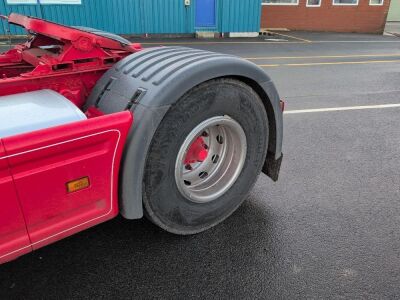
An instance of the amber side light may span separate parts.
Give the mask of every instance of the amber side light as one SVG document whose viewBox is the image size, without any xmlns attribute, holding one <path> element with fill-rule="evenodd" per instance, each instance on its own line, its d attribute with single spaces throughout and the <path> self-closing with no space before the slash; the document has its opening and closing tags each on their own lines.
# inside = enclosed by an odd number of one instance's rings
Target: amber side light
<svg viewBox="0 0 400 300">
<path fill-rule="evenodd" d="M 67 192 L 69 193 L 76 192 L 89 187 L 90 186 L 90 182 L 89 177 L 84 177 L 82 178 L 67 182 L 66 187 L 67 185 Z"/>
</svg>

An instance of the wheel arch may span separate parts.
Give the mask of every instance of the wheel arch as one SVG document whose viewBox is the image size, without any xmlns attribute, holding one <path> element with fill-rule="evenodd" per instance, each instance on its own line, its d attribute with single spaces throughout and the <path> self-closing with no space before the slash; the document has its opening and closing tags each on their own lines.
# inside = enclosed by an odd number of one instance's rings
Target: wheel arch
<svg viewBox="0 0 400 300">
<path fill-rule="evenodd" d="M 280 152 L 280 149 L 277 149 L 277 138 L 278 140 L 277 133 L 278 135 L 277 128 L 277 122 L 281 121 L 275 110 L 269 96 L 265 90 L 258 82 L 251 78 L 239 76 L 230 76 L 226 78 L 236 79 L 246 84 L 252 88 L 258 95 L 262 101 L 264 106 L 267 113 L 269 126 L 269 139 L 268 150 L 269 154 L 275 154 L 276 151 Z"/>
<path fill-rule="evenodd" d="M 120 188 L 120 202 L 121 212 L 124 217 L 130 219 L 140 218 L 143 214 L 142 201 L 142 181 L 147 151 L 155 131 L 172 104 L 179 100 L 186 92 L 204 82 L 220 78 L 232 78 L 243 82 L 253 88 L 263 101 L 269 119 L 270 137 L 266 162 L 263 171 L 275 181 L 280 168 L 274 170 L 275 162 L 281 160 L 282 130 L 282 112 L 280 108 L 280 99 L 275 87 L 268 75 L 260 68 L 252 63 L 237 57 L 200 50 L 181 47 L 159 47 L 147 49 L 129 56 L 115 65 L 99 80 L 89 98 L 86 106 L 96 106 L 105 113 L 111 113 L 127 109 L 132 110 L 135 116 L 135 123 L 130 133 L 126 144 L 121 167 L 120 186 L 129 188 Z"/>
</svg>

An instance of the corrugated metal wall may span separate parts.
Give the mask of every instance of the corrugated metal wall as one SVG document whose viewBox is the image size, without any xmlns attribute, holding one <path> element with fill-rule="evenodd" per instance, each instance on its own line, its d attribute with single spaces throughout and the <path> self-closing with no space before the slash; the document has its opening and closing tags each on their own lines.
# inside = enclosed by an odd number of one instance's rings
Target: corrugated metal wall
<svg viewBox="0 0 400 300">
<path fill-rule="evenodd" d="M 259 32 L 260 28 L 261 12 L 261 0 L 219 0 L 219 15 L 220 15 L 218 32 Z"/>
<path fill-rule="evenodd" d="M 3 15 L 7 15 L 11 12 L 19 13 L 21 14 L 35 16 L 42 17 L 42 14 L 38 5 L 9 5 L 5 4 L 7 0 L 0 0 L 0 14 Z M 0 25 L 0 34 L 5 34 L 7 31 L 7 23 L 2 20 Z M 24 31 L 15 26 L 10 26 L 11 32 L 13 34 L 22 34 L 25 32 Z"/>
<path fill-rule="evenodd" d="M 5 0 L 0 0 L 0 14 L 7 14 L 14 12 L 47 19 L 68 25 L 79 25 L 96 28 L 120 34 L 138 34 L 195 33 L 195 0 L 192 0 L 192 5 L 185 7 L 183 0 L 82 0 L 82 5 L 7 5 Z M 217 0 L 217 32 L 253 32 L 260 30 L 261 0 Z M 11 29 L 12 34 L 20 34 L 24 32 L 13 25 Z M 6 30 L 4 22 L 0 29 L 0 34 L 4 34 Z"/>
</svg>

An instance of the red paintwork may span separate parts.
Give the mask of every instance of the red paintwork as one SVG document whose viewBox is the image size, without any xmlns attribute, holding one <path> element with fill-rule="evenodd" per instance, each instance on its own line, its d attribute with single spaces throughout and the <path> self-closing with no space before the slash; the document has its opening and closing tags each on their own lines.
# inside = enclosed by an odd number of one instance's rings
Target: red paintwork
<svg viewBox="0 0 400 300">
<path fill-rule="evenodd" d="M 118 176 L 121 156 L 129 129 L 133 121 L 133 115 L 128 111 L 107 115 L 92 107 L 86 114 L 89 119 L 69 124 L 0 139 L 0 263 L 11 260 L 23 254 L 110 219 L 118 214 Z M 124 45 L 111 39 L 57 24 L 34 18 L 11 14 L 7 21 L 24 27 L 35 34 L 28 42 L 18 45 L 13 49 L 0 55 L 0 96 L 48 88 L 59 92 L 78 106 L 82 107 L 98 79 L 116 62 L 130 54 L 142 50 L 139 44 Z M 86 176 L 89 177 L 90 187 L 68 194 L 66 183 Z"/>
<path fill-rule="evenodd" d="M 21 255 L 31 251 L 31 248 L 22 212 L 19 205 L 16 192 L 9 169 L 2 141 L 0 139 L 0 221 L 0 262 L 13 259 Z M 7 254 L 7 257 L 2 257 Z"/>
<path fill-rule="evenodd" d="M 82 106 L 99 78 L 118 61 L 130 54 L 142 50 L 141 45 L 135 43 L 128 45 L 124 45 L 114 40 L 87 32 L 36 18 L 12 14 L 7 18 L 9 23 L 24 27 L 35 34 L 28 42 L 16 46 L 0 56 L 0 96 L 42 89 L 52 89 L 63 95 L 78 106 Z"/>
<path fill-rule="evenodd" d="M 11 179 L 8 174 L 7 166 L 3 166 L 2 181 L 0 190 L 6 192 L 8 196 L 4 200 L 0 215 L 4 212 L 3 208 L 11 210 L 0 221 L 0 262 L 9 260 L 30 251 L 30 246 L 36 249 L 92 226 L 110 219 L 118 214 L 118 176 L 120 160 L 126 137 L 133 120 L 132 114 L 128 111 L 90 119 L 69 124 L 10 137 L 2 139 L 7 154 L 0 162 L 9 164 L 28 231 L 30 243 L 28 243 L 25 227 Z M 90 177 L 90 187 L 73 193 L 67 193 L 66 183 L 86 176 Z M 6 242 L 12 245 L 7 247 Z"/>
<path fill-rule="evenodd" d="M 91 118 L 102 116 L 104 115 L 104 113 L 96 107 L 94 106 L 90 106 L 92 107 L 89 107 L 85 113 L 86 117 L 90 119 Z"/>
<path fill-rule="evenodd" d="M 206 159 L 208 155 L 208 151 L 205 144 L 204 139 L 200 136 L 191 144 L 185 158 L 184 163 L 184 164 L 189 165 L 196 162 L 202 162 Z"/>
</svg>

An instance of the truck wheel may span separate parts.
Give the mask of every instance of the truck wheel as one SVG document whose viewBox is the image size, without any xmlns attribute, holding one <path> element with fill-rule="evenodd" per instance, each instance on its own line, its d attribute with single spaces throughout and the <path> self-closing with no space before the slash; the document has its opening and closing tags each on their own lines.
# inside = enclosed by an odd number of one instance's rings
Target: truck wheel
<svg viewBox="0 0 400 300">
<path fill-rule="evenodd" d="M 239 81 L 231 79 L 214 79 L 206 82 L 190 90 L 170 108 L 153 137 L 147 157 L 143 185 L 143 202 L 147 217 L 155 224 L 172 233 L 185 235 L 199 233 L 221 222 L 234 212 L 245 199 L 260 173 L 266 156 L 268 141 L 268 122 L 266 112 L 261 100 L 251 87 Z"/>
</svg>

